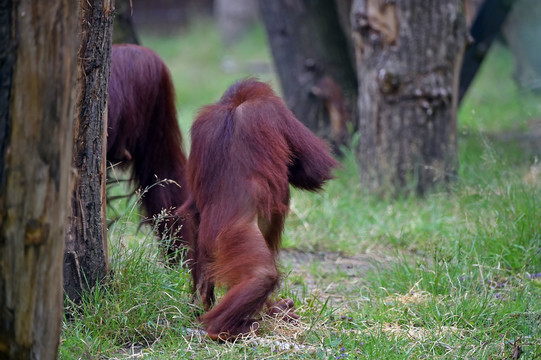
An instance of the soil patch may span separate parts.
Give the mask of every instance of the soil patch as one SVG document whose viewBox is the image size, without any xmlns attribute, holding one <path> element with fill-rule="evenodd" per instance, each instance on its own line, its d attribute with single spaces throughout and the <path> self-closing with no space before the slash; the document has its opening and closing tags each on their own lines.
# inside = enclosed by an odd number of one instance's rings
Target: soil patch
<svg viewBox="0 0 541 360">
<path fill-rule="evenodd" d="M 394 259 L 382 255 L 366 253 L 350 256 L 334 252 L 312 252 L 289 248 L 281 250 L 280 259 L 283 269 L 287 276 L 290 289 L 300 298 L 315 296 L 323 301 L 328 301 L 334 305 L 343 303 L 350 299 L 357 301 L 362 288 L 365 284 L 364 280 L 365 274 L 388 266 Z"/>
</svg>

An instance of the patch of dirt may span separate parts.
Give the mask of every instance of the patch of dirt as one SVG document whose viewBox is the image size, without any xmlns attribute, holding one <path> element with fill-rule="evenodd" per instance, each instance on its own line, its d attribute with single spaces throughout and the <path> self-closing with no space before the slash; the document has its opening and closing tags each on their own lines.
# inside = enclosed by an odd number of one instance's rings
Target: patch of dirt
<svg viewBox="0 0 541 360">
<path fill-rule="evenodd" d="M 486 134 L 489 139 L 505 142 L 515 142 L 521 146 L 524 151 L 528 152 L 537 153 L 541 152 L 541 119 L 531 119 L 528 123 L 525 130 L 521 129 L 511 130 L 498 133 L 488 133 Z"/>
<path fill-rule="evenodd" d="M 321 265 L 323 271 L 328 271 L 335 272 L 337 269 L 350 275 L 355 276 L 361 271 L 373 270 L 377 264 L 390 260 L 382 256 L 378 256 L 374 254 L 361 254 L 353 256 L 349 256 L 336 252 L 320 252 L 304 251 L 292 248 L 281 249 L 280 255 L 280 259 L 284 265 L 289 265 L 294 268 L 305 268 L 315 264 Z"/>
<path fill-rule="evenodd" d="M 364 277 L 366 273 L 388 266 L 393 260 L 392 258 L 376 254 L 361 254 L 350 256 L 334 252 L 312 252 L 289 248 L 281 250 L 280 261 L 288 279 L 289 288 L 300 297 L 306 297 L 315 296 L 323 301 L 327 300 L 334 305 L 345 302 L 348 298 L 354 297 L 357 302 L 364 283 Z"/>
</svg>

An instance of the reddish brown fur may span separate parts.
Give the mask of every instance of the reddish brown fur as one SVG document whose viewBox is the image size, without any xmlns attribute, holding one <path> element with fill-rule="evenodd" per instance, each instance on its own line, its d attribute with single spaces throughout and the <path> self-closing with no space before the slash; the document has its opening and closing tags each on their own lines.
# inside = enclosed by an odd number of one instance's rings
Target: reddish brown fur
<svg viewBox="0 0 541 360">
<path fill-rule="evenodd" d="M 150 190 L 143 196 L 142 202 L 148 217 L 158 215 L 162 210 L 180 206 L 188 197 L 186 182 L 187 159 L 183 149 L 182 136 L 178 125 L 173 84 L 167 67 L 154 51 L 137 45 L 113 45 L 111 57 L 111 71 L 109 83 L 107 154 L 108 162 L 125 167 L 131 166 L 134 175 L 134 179 L 141 188 Z M 174 219 L 170 218 L 165 222 L 160 224 L 158 230 L 161 236 L 173 226 Z M 167 179 L 175 181 L 179 185 L 163 183 L 156 185 L 157 181 Z M 186 231 L 181 230 L 181 236 L 188 242 Z M 168 250 L 173 251 L 181 244 L 173 244 Z"/>
<path fill-rule="evenodd" d="M 331 178 L 331 171 L 338 163 L 330 156 L 328 147 L 297 120 L 267 84 L 250 79 L 232 86 L 217 103 L 206 106 L 200 112 L 191 129 L 192 143 L 188 170 L 190 186 L 199 215 L 198 236 L 192 246 L 194 284 L 208 312 L 200 318 L 211 338 L 217 339 L 221 333 L 227 338 L 249 332 L 255 316 L 265 304 L 289 311 L 295 317 L 292 301 L 284 300 L 273 303 L 267 299 L 280 283 L 275 260 L 281 243 L 281 235 L 289 204 L 289 184 L 304 189 L 314 191 L 320 190 L 325 181 Z M 225 286 L 228 290 L 219 303 L 213 308 L 215 284 Z M 275 314 L 277 309 L 269 309 L 269 313 Z"/>
</svg>

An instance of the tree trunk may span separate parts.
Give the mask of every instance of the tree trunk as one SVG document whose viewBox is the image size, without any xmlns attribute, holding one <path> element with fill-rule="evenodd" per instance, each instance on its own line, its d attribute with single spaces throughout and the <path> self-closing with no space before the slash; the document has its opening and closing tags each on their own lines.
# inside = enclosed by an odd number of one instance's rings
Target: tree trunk
<svg viewBox="0 0 541 360">
<path fill-rule="evenodd" d="M 503 28 L 506 41 L 513 55 L 515 65 L 514 78 L 522 89 L 541 91 L 541 50 L 539 45 L 541 42 L 541 2 L 538 0 L 520 0 L 515 2 L 511 11 Z"/>
<path fill-rule="evenodd" d="M 350 58 L 350 62 L 355 72 L 354 64 L 356 63 L 355 58 L 355 49 L 353 41 L 352 33 L 351 20 L 350 21 L 351 15 L 352 0 L 334 0 L 339 22 L 345 37 L 348 49 L 348 53 Z M 354 103 L 356 104 L 356 97 Z M 356 107 L 356 105 L 351 106 Z"/>
<path fill-rule="evenodd" d="M 78 57 L 78 80 L 76 114 L 74 129 L 74 142 L 73 165 L 77 172 L 72 200 L 72 214 L 66 238 L 66 249 L 64 257 L 64 289 L 67 296 L 74 301 L 79 301 L 82 293 L 97 284 L 106 274 L 108 270 L 105 199 L 106 101 L 108 92 L 113 14 L 114 9 L 112 0 L 80 0 L 79 22 L 80 26 L 80 45 Z"/>
<path fill-rule="evenodd" d="M 113 42 L 118 44 L 125 43 L 140 44 L 133 22 L 133 4 L 132 0 L 115 0 L 115 6 L 116 10 L 114 19 Z"/>
<path fill-rule="evenodd" d="M 73 110 L 75 99 L 77 39 L 77 3 L 70 0 L 44 1 L 23 0 L 17 1 L 2 1 L 0 16 L 0 241 L 0 359 L 56 359 L 63 311 L 62 292 L 62 259 L 65 232 L 69 210 Z"/>
<path fill-rule="evenodd" d="M 260 12 L 266 28 L 275 64 L 277 69 L 286 103 L 300 121 L 321 137 L 330 141 L 337 150 L 340 146 L 348 143 L 351 129 L 355 128 L 354 122 L 356 111 L 357 86 L 355 72 L 348 53 L 347 41 L 340 24 L 334 1 L 322 0 L 301 0 L 297 1 L 279 0 L 270 1 L 260 0 Z"/>
<path fill-rule="evenodd" d="M 415 188 L 421 194 L 436 184 L 453 178 L 457 170 L 456 108 L 459 70 L 467 35 L 465 20 L 460 0 L 413 0 L 395 1 L 373 0 L 355 0 L 352 9 L 352 25 L 354 32 L 359 83 L 359 128 L 360 132 L 359 157 L 361 181 L 368 190 L 377 193 L 387 193 Z"/>
</svg>

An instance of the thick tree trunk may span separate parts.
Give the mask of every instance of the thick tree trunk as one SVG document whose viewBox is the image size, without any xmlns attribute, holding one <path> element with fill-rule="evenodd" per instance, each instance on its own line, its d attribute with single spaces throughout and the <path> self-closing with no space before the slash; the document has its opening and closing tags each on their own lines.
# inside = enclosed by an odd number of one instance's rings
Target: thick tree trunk
<svg viewBox="0 0 541 360">
<path fill-rule="evenodd" d="M 416 190 L 421 193 L 438 183 L 448 180 L 456 174 L 457 165 L 456 112 L 458 77 L 463 51 L 467 37 L 465 20 L 461 0 L 414 0 L 394 1 L 372 0 L 355 0 L 352 9 L 352 24 L 356 49 L 357 69 L 359 80 L 359 128 L 360 132 L 359 157 L 361 181 L 372 192 L 381 193 L 408 190 L 414 184 Z"/>
<path fill-rule="evenodd" d="M 115 0 L 115 9 L 116 7 L 114 22 L 113 38 L 113 42 L 118 44 L 122 43 L 126 43 L 139 44 L 139 39 L 135 30 L 133 19 L 133 0 Z"/>
<path fill-rule="evenodd" d="M 105 199 L 105 174 L 106 102 L 108 91 L 113 15 L 113 0 L 80 0 L 79 22 L 80 26 L 80 45 L 78 57 L 78 80 L 76 114 L 74 129 L 74 142 L 73 165 L 77 172 L 72 200 L 72 214 L 66 238 L 66 249 L 64 257 L 64 289 L 67 296 L 77 302 L 83 291 L 94 286 L 104 277 L 108 270 Z"/>
<path fill-rule="evenodd" d="M 330 141 L 337 150 L 339 146 L 349 143 L 350 130 L 355 127 L 354 122 L 356 111 L 357 86 L 355 73 L 348 50 L 346 37 L 341 27 L 334 1 L 322 0 L 301 0 L 297 1 L 277 0 L 270 1 L 260 0 L 260 12 L 266 28 L 275 64 L 277 69 L 286 103 L 296 116 L 316 134 Z"/>
<path fill-rule="evenodd" d="M 70 0 L 44 1 L 23 0 L 17 1 L 2 1 L 0 16 L 0 260 L 0 359 L 56 359 L 63 311 L 62 292 L 62 258 L 65 232 L 69 210 L 73 110 L 75 97 L 77 37 L 77 3 Z"/>
</svg>

